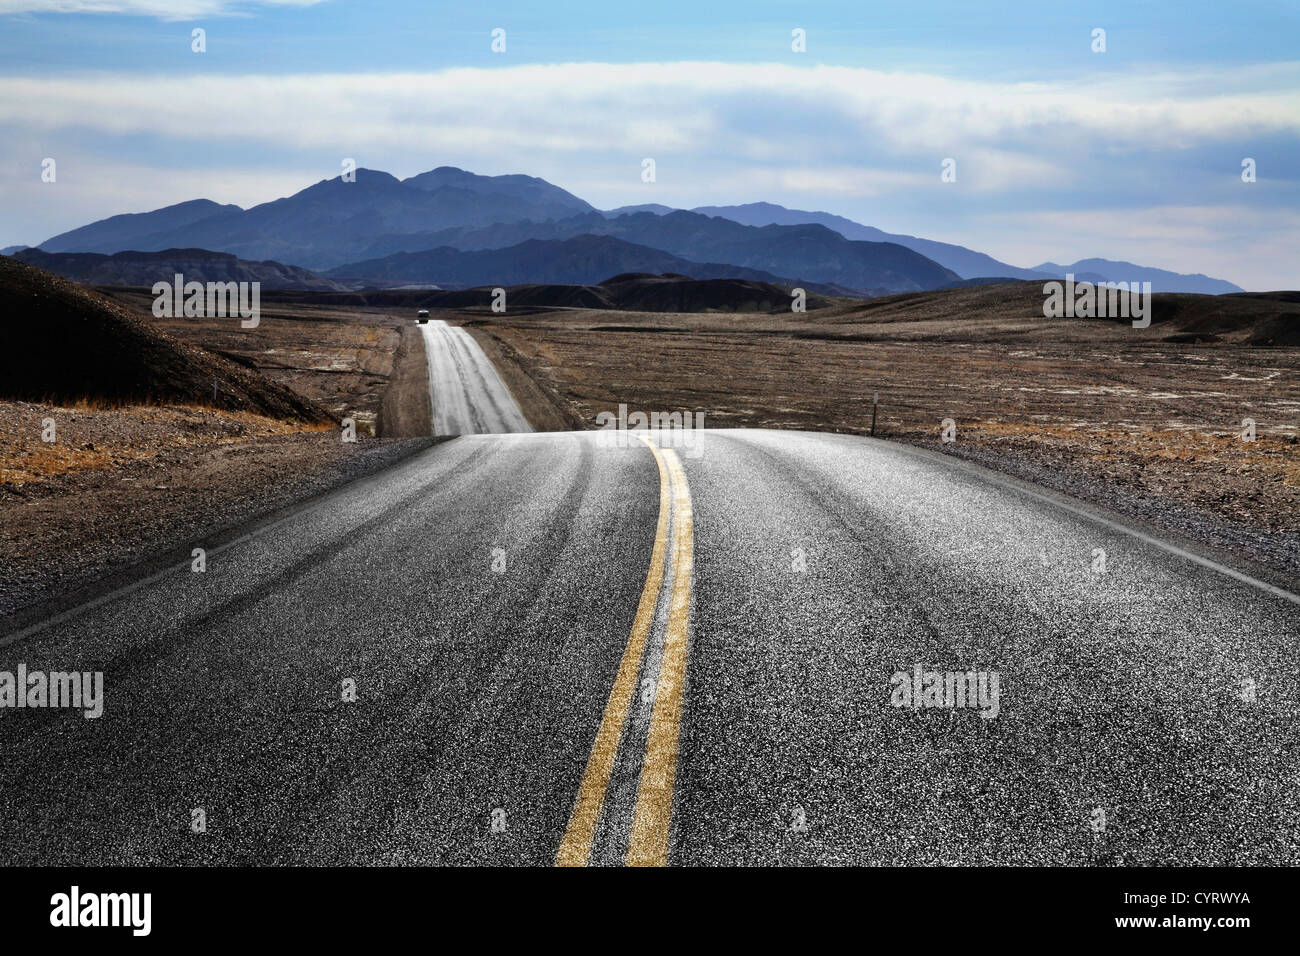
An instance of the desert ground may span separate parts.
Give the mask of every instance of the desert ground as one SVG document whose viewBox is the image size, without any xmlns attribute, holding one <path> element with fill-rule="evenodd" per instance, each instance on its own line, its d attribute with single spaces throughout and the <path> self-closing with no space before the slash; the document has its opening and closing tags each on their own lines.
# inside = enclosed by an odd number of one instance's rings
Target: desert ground
<svg viewBox="0 0 1300 956">
<path fill-rule="evenodd" d="M 398 375 L 412 376 L 411 391 L 418 396 L 425 387 L 422 345 L 407 312 L 394 309 L 360 309 L 329 305 L 302 305 L 292 302 L 267 302 L 256 328 L 246 329 L 226 318 L 155 318 L 150 314 L 151 296 L 139 291 L 107 289 L 102 293 L 147 318 L 168 336 L 214 351 L 286 386 L 327 408 L 338 419 L 353 418 L 361 435 L 429 434 L 426 409 L 422 420 L 418 401 L 412 410 L 392 403 L 390 399 L 405 393 L 406 385 L 391 390 L 390 385 Z"/>
<path fill-rule="evenodd" d="M 168 340 L 200 348 L 198 365 L 183 365 L 190 391 L 154 400 L 126 402 L 97 398 L 70 401 L 0 400 L 0 510 L 0 614 L 37 619 L 45 605 L 72 592 L 92 596 L 131 576 L 140 564 L 171 564 L 234 528 L 386 466 L 431 444 L 427 381 L 419 335 L 394 316 L 352 314 L 327 308 L 282 314 L 267 309 L 260 328 L 246 330 L 230 319 L 156 320 L 147 293 L 110 289 L 92 292 L 40 274 L 27 273 L 10 288 L 32 288 L 45 302 L 61 301 L 73 320 L 109 321 L 118 311 L 167 334 Z M 315 421 L 234 407 L 245 401 L 250 371 L 285 386 L 320 413 Z M 145 355 L 130 354 L 142 366 L 166 370 L 180 359 L 158 342 L 144 341 Z M 128 373 L 73 338 L 64 344 L 78 357 L 107 366 L 106 382 L 131 377 Z M 344 443 L 339 422 L 352 417 L 358 441 Z M 56 422 L 56 442 L 41 440 L 46 421 Z M 390 437 L 374 437 L 386 426 Z M 49 319 L 49 304 L 38 307 Z"/>
</svg>

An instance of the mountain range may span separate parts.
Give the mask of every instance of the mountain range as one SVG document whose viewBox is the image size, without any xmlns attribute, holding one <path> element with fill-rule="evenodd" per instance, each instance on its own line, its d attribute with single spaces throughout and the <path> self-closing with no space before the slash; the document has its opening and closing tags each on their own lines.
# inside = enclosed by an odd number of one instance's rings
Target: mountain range
<svg viewBox="0 0 1300 956">
<path fill-rule="evenodd" d="M 337 267 L 324 273 L 329 279 L 360 287 L 371 282 L 416 284 L 426 281 L 428 276 L 439 276 L 439 286 L 468 287 L 491 285 L 545 284 L 596 285 L 611 276 L 625 273 L 674 274 L 695 279 L 740 279 L 792 287 L 801 282 L 758 270 L 722 263 L 696 263 L 653 248 L 635 244 L 610 236 L 584 234 L 561 240 L 530 239 L 503 249 L 461 250 L 448 246 L 417 252 L 405 252 Z M 818 283 L 801 283 L 809 290 L 829 295 L 841 295 L 847 290 Z"/>
<path fill-rule="evenodd" d="M 337 291 L 344 287 L 307 270 L 271 261 L 253 262 L 239 259 L 233 255 L 200 249 L 170 249 L 157 252 L 79 253 L 51 253 L 35 248 L 15 252 L 13 258 L 84 285 L 151 287 L 154 283 L 179 273 L 193 280 L 205 282 L 259 282 L 266 290 Z"/>
<path fill-rule="evenodd" d="M 510 313 L 517 315 L 536 309 L 588 309 L 680 313 L 723 312 L 790 314 L 791 297 L 788 289 L 771 283 L 737 278 L 697 279 L 685 275 L 632 273 L 616 275 L 594 284 L 522 284 L 505 286 Z M 450 290 L 421 288 L 366 289 L 339 293 L 271 293 L 278 302 L 305 302 L 352 307 L 376 307 L 404 309 L 490 309 L 495 295 L 492 287 Z M 808 312 L 840 303 L 810 291 L 805 298 Z"/>
<path fill-rule="evenodd" d="M 1241 288 L 1233 283 L 1199 274 L 1188 275 L 1099 258 L 1084 259 L 1067 266 L 1047 262 L 1031 268 L 1016 267 L 962 246 L 906 235 L 889 233 L 830 213 L 788 209 L 775 204 L 761 202 L 735 206 L 710 206 L 693 208 L 692 212 L 721 217 L 749 225 L 816 223 L 823 225 L 850 239 L 896 243 L 926 256 L 957 273 L 963 279 L 1001 277 L 1031 280 L 1062 277 L 1071 273 L 1079 281 L 1151 281 L 1153 291 L 1219 294 L 1242 292 Z"/>
<path fill-rule="evenodd" d="M 370 169 L 321 181 L 293 195 L 246 209 L 200 198 L 149 212 L 115 216 L 54 236 L 39 245 L 44 252 L 119 253 L 203 248 L 249 260 L 292 264 L 355 283 L 370 278 L 452 286 L 520 282 L 598 282 L 614 272 L 679 273 L 697 278 L 743 278 L 859 295 L 931 290 L 988 277 L 1039 280 L 1074 273 L 1079 280 L 1151 281 L 1155 291 L 1239 292 L 1231 282 L 1091 258 L 1067 267 L 1050 262 L 1031 268 L 1016 267 L 962 246 L 883 231 L 830 213 L 790 209 L 770 203 L 676 209 L 660 204 L 644 204 L 603 211 L 543 179 L 521 175 L 485 176 L 445 166 L 404 179 Z"/>
<path fill-rule="evenodd" d="M 544 181 L 524 176 L 483 177 L 450 167 L 442 167 L 401 181 L 385 172 L 357 168 L 351 181 L 341 176 L 319 182 L 287 197 L 245 209 L 198 200 L 132 216 L 118 216 L 64 233 L 39 244 L 47 252 L 80 252 L 157 251 L 170 248 L 196 247 L 230 253 L 247 260 L 271 259 L 319 270 L 361 258 L 366 241 L 387 235 L 506 222 L 555 219 L 595 211 L 589 204 Z"/>
</svg>

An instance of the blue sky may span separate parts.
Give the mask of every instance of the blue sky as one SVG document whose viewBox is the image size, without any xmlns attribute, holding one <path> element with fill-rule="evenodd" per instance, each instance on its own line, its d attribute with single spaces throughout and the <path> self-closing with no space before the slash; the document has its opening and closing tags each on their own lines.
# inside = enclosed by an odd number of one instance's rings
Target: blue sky
<svg viewBox="0 0 1300 956">
<path fill-rule="evenodd" d="M 0 244 L 35 242 L 90 220 L 202 196 L 245 206 L 276 198 L 338 173 L 343 156 L 403 176 L 448 163 L 484 173 L 523 172 L 544 177 L 603 207 L 650 201 L 683 206 L 764 200 L 837 213 L 884 229 L 962 243 L 1018 265 L 1101 256 L 1230 279 L 1248 288 L 1300 287 L 1300 3 L 1173 3 L 589 3 L 473 4 L 184 0 L 0 0 Z M 207 53 L 190 52 L 190 30 L 207 31 Z M 641 159 L 656 159 L 657 182 L 641 183 Z M 940 163 L 956 158 L 957 182 L 940 183 Z M 56 183 L 39 180 L 44 157 L 58 161 Z M 791 29 L 806 30 L 807 53 L 791 51 Z M 1257 161 L 1257 182 L 1240 181 L 1244 157 Z M 490 31 L 506 29 L 506 52 L 492 53 Z M 1106 52 L 1091 51 L 1093 28 L 1106 29 Z"/>
</svg>

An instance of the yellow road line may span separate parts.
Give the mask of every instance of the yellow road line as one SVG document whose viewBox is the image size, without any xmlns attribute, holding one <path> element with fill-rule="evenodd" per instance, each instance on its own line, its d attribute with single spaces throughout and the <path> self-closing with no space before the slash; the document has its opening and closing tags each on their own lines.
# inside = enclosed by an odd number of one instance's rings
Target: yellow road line
<svg viewBox="0 0 1300 956">
<path fill-rule="evenodd" d="M 661 453 L 672 483 L 673 537 L 673 581 L 662 660 L 641 774 L 626 863 L 635 866 L 664 866 L 667 862 L 688 647 L 693 567 L 693 516 L 689 487 L 680 461 L 674 451 L 668 449 Z"/>
<path fill-rule="evenodd" d="M 589 862 L 592 845 L 636 685 L 636 680 L 655 613 L 664 574 L 670 504 L 670 479 L 663 455 L 654 445 L 639 435 L 657 461 L 660 484 L 659 514 L 649 569 L 628 642 L 599 727 L 564 837 L 557 852 L 555 862 L 559 866 L 585 866 Z"/>
</svg>

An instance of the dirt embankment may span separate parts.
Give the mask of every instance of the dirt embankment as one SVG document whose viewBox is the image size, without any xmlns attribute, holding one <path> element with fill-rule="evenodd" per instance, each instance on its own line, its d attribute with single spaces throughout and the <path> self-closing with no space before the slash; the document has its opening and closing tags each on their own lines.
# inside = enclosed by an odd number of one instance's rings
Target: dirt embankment
<svg viewBox="0 0 1300 956">
<path fill-rule="evenodd" d="M 261 323 L 251 330 L 221 318 L 153 318 L 149 313 L 151 296 L 135 290 L 111 290 L 110 296 L 172 337 L 219 354 L 327 408 L 337 419 L 352 418 L 361 434 L 384 437 L 409 437 L 431 434 L 431 427 L 425 427 L 421 402 L 427 403 L 427 373 L 423 366 L 423 346 L 414 323 L 415 313 L 383 308 L 357 308 L 322 303 L 332 296 L 307 296 L 309 303 L 290 293 L 263 296 Z"/>
<path fill-rule="evenodd" d="M 239 363 L 165 334 L 138 313 L 101 295 L 9 257 L 0 257 L 0 399 L 63 402 L 89 400 L 108 405 L 179 403 L 209 405 L 219 409 L 311 423 L 330 423 L 330 412 L 300 393 L 253 373 Z M 214 320 L 239 328 L 238 318 Z"/>
<path fill-rule="evenodd" d="M 76 595 L 92 596 L 147 568 L 175 564 L 232 528 L 377 469 L 430 444 L 427 376 L 420 336 L 394 316 L 343 314 L 306 307 L 266 313 L 257 329 L 245 329 L 231 318 L 154 320 L 150 296 L 129 290 L 89 291 L 11 259 L 0 259 L 0 365 L 5 373 L 0 400 L 0 604 L 7 632 Z M 339 419 L 354 419 L 358 441 L 345 442 Z M 384 428 L 421 437 L 404 440 L 369 437 Z"/>
<path fill-rule="evenodd" d="M 378 434 L 383 437 L 414 437 L 431 435 L 433 431 L 431 397 L 429 385 L 428 366 L 423 335 L 418 326 L 407 324 L 399 329 L 399 343 L 394 357 L 392 375 L 383 395 L 378 422 Z"/>
</svg>

